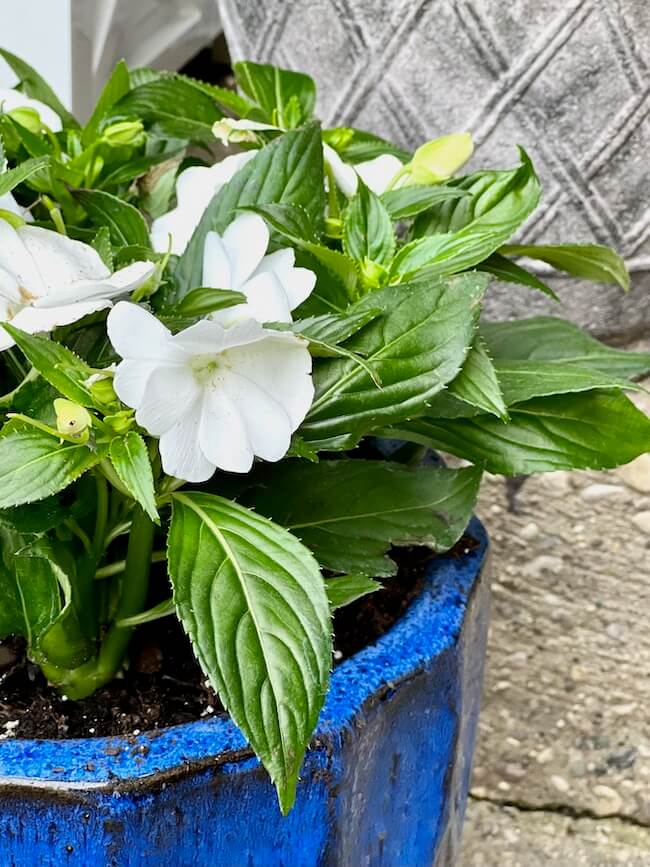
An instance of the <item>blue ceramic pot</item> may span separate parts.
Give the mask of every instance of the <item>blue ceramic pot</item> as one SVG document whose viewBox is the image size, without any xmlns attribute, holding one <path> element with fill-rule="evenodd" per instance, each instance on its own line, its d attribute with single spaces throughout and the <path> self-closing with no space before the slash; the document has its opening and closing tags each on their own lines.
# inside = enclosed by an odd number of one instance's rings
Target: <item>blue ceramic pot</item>
<svg viewBox="0 0 650 867">
<path fill-rule="evenodd" d="M 304 765 L 295 808 L 285 819 L 280 815 L 272 785 L 233 724 L 224 718 L 214 718 L 135 737 L 56 741 L 9 740 L 0 744 L 0 866 L 5 867 L 79 867 L 163 865 L 190 867 L 377 867 L 450 867 L 455 861 L 466 799 L 479 705 L 488 615 L 488 591 L 485 571 L 487 540 L 483 527 L 474 519 L 468 530 L 480 546 L 462 555 L 437 558 L 428 569 L 422 590 L 397 623 L 376 643 L 342 663 L 333 674 L 328 698 Z"/>
</svg>

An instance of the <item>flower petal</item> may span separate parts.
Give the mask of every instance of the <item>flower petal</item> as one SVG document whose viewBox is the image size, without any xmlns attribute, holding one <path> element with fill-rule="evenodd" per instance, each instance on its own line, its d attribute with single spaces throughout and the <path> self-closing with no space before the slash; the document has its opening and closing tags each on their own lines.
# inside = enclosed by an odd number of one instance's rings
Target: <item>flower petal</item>
<svg viewBox="0 0 650 867">
<path fill-rule="evenodd" d="M 266 338 L 251 345 L 234 347 L 226 352 L 227 362 L 234 374 L 245 377 L 267 392 L 269 396 L 284 408 L 291 422 L 291 431 L 295 430 L 304 419 L 313 401 L 314 389 L 311 377 L 312 360 L 306 342 L 293 335 L 265 330 Z"/>
<path fill-rule="evenodd" d="M 207 459 L 218 467 L 226 471 L 244 473 L 249 471 L 253 463 L 254 455 L 249 442 L 245 425 L 237 408 L 222 390 L 208 390 L 205 394 L 198 433 L 198 445 Z"/>
<path fill-rule="evenodd" d="M 110 299 L 127 294 L 149 280 L 155 271 L 155 265 L 150 262 L 136 262 L 121 269 L 105 280 L 73 282 L 67 289 L 42 297 L 34 302 L 35 307 L 43 308 L 99 298 Z"/>
<path fill-rule="evenodd" d="M 279 280 L 289 303 L 291 311 L 309 297 L 316 284 L 316 274 L 308 269 L 294 266 L 295 258 L 295 251 L 291 248 L 282 248 L 264 257 L 253 276 L 262 273 L 271 272 L 275 274 Z"/>
<path fill-rule="evenodd" d="M 212 231 L 207 234 L 204 245 L 202 282 L 205 287 L 221 289 L 231 289 L 231 270 L 228 255 L 224 244 L 217 232 Z"/>
<path fill-rule="evenodd" d="M 104 280 L 110 276 L 110 270 L 105 266 L 96 250 L 91 246 L 69 238 L 54 231 L 34 226 L 22 226 L 17 232 L 27 251 L 38 265 L 45 288 L 45 295 L 56 296 L 63 292 L 76 282 Z"/>
<path fill-rule="evenodd" d="M 13 325 L 30 334 L 34 334 L 50 332 L 56 327 L 71 324 L 94 312 L 111 307 L 112 301 L 105 299 L 93 300 L 59 306 L 42 308 L 31 306 L 22 308 L 11 321 Z"/>
<path fill-rule="evenodd" d="M 232 403 L 243 422 L 248 441 L 255 455 L 269 461 L 277 461 L 286 455 L 291 442 L 292 422 L 285 408 L 260 385 L 248 377 L 241 376 L 233 369 L 224 376 L 223 390 Z"/>
<path fill-rule="evenodd" d="M 171 252 L 177 255 L 182 255 L 207 206 L 223 184 L 227 183 L 244 164 L 254 157 L 255 151 L 230 156 L 210 167 L 200 166 L 192 166 L 179 174 L 176 184 L 177 207 L 153 221 L 151 229 L 152 247 L 158 252 L 167 252 L 170 235 L 172 240 Z"/>
<path fill-rule="evenodd" d="M 8 192 L 0 196 L 0 209 L 6 210 L 19 216 L 28 222 L 32 222 L 33 218 L 28 210 L 19 205 L 16 201 L 11 192 Z"/>
<path fill-rule="evenodd" d="M 172 345 L 170 331 L 154 316 L 139 306 L 129 302 L 123 301 L 117 303 L 110 313 L 107 320 L 107 330 L 110 341 L 118 354 L 125 359 L 129 358 L 168 362 L 184 358 Z"/>
<path fill-rule="evenodd" d="M 177 207 L 153 221 L 151 229 L 152 247 L 158 252 L 167 252 L 170 234 L 172 239 L 171 252 L 179 256 L 183 253 L 206 208 L 220 184 L 213 176 L 207 166 L 192 166 L 179 174 L 176 184 Z"/>
<path fill-rule="evenodd" d="M 162 364 L 158 363 L 148 377 L 144 394 L 136 412 L 136 421 L 153 436 L 159 436 L 183 419 L 202 391 L 193 375 L 189 364 L 184 365 Z"/>
<path fill-rule="evenodd" d="M 159 448 L 163 469 L 166 474 L 190 482 L 196 483 L 206 481 L 215 473 L 216 465 L 209 460 L 197 446 L 197 432 L 201 422 L 202 398 L 198 398 L 192 406 L 188 408 L 184 417 L 160 437 Z"/>
<path fill-rule="evenodd" d="M 243 318 L 252 318 L 261 323 L 270 322 L 292 322 L 290 303 L 282 285 L 275 274 L 270 272 L 255 275 L 239 288 L 246 295 L 247 303 L 218 311 L 215 318 L 227 325 Z"/>
<path fill-rule="evenodd" d="M 253 319 L 238 321 L 230 327 L 226 328 L 221 322 L 215 319 L 200 321 L 178 333 L 170 339 L 174 347 L 190 355 L 209 354 L 217 354 L 232 347 L 247 345 L 264 339 L 266 333 L 259 322 Z"/>
<path fill-rule="evenodd" d="M 24 243 L 23 235 L 11 226 L 7 221 L 0 219 L 0 266 L 15 277 L 18 284 L 28 296 L 39 297 L 45 293 L 45 285 L 38 266 Z"/>
<path fill-rule="evenodd" d="M 231 278 L 231 285 L 227 287 L 219 287 L 238 290 L 253 273 L 261 261 L 267 249 L 270 235 L 267 225 L 259 215 L 251 213 L 245 213 L 240 215 L 228 226 L 223 235 L 223 241 L 230 262 Z"/>
<path fill-rule="evenodd" d="M 355 166 L 356 171 L 368 188 L 378 195 L 380 195 L 385 192 L 395 175 L 402 169 L 403 165 L 399 158 L 391 154 L 383 154 L 373 159 L 362 162 Z"/>
<path fill-rule="evenodd" d="M 347 197 L 352 197 L 356 192 L 358 184 L 358 177 L 354 168 L 350 165 L 344 162 L 335 150 L 330 146 L 324 143 L 323 148 L 324 158 L 327 165 L 330 169 L 338 186 Z"/>
<path fill-rule="evenodd" d="M 137 409 L 144 397 L 149 378 L 157 366 L 158 362 L 139 359 L 128 359 L 120 362 L 116 368 L 113 383 L 115 392 L 122 402 L 133 409 Z"/>
</svg>

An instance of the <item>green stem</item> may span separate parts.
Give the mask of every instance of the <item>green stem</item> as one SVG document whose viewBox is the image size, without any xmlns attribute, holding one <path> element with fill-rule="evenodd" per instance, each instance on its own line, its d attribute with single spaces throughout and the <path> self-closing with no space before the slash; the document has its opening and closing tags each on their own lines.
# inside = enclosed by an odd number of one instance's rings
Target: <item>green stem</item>
<svg viewBox="0 0 650 867">
<path fill-rule="evenodd" d="M 87 554 L 92 555 L 93 551 L 93 546 L 89 537 L 74 518 L 69 518 L 64 521 L 65 526 L 75 535 L 79 538 L 82 543 Z"/>
<path fill-rule="evenodd" d="M 100 580 L 120 574 L 126 569 L 126 560 L 119 560 L 99 568 L 95 574 L 95 579 Z M 167 558 L 167 551 L 154 551 L 151 556 L 151 563 L 164 562 Z"/>
<path fill-rule="evenodd" d="M 138 505 L 134 510 L 123 579 L 121 596 L 111 625 L 102 644 L 97 657 L 75 670 L 64 672 L 58 669 L 44 667 L 45 675 L 72 699 L 85 698 L 115 677 L 123 663 L 134 628 L 117 626 L 117 621 L 124 620 L 143 611 L 146 603 L 154 532 L 154 524 Z"/>
<path fill-rule="evenodd" d="M 94 546 L 97 560 L 100 559 L 104 550 L 108 518 L 109 498 L 109 494 L 108 485 L 105 476 L 98 472 L 95 473 L 97 496 L 96 519 L 94 538 Z"/>
</svg>

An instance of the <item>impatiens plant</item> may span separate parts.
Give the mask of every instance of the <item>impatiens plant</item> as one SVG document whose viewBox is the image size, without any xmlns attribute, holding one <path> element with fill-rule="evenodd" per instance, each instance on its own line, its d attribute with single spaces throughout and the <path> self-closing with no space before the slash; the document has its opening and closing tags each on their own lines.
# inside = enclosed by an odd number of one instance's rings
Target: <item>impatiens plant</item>
<svg viewBox="0 0 650 867">
<path fill-rule="evenodd" d="M 650 366 L 650 355 L 610 349 L 557 317 L 498 323 L 482 320 L 482 303 L 493 279 L 554 295 L 519 259 L 540 260 L 571 274 L 628 288 L 626 268 L 615 252 L 595 244 L 527 245 L 517 233 L 540 200 L 540 184 L 525 151 L 513 169 L 460 172 L 473 151 L 468 134 L 443 135 L 409 154 L 376 136 L 350 128 L 322 129 L 314 118 L 315 86 L 307 76 L 253 63 L 236 64 L 238 93 L 174 74 L 116 66 L 87 124 L 78 124 L 34 70 L 8 52 L 0 52 L 21 80 L 17 89 L 0 93 L 0 415 L 0 636 L 24 635 L 29 655 L 56 689 L 79 701 L 115 677 L 127 663 L 130 638 L 137 625 L 172 615 L 180 619 L 206 676 L 274 780 L 283 812 L 293 804 L 301 762 L 326 696 L 332 653 L 332 610 L 379 588 L 398 569 L 390 548 L 420 544 L 444 552 L 457 542 L 470 518 L 482 472 L 514 474 L 621 465 L 650 448 L 650 422 L 624 394 Z M 421 464 L 418 457 L 429 447 L 466 459 L 460 470 Z M 404 441 L 388 461 L 382 437 Z"/>
</svg>

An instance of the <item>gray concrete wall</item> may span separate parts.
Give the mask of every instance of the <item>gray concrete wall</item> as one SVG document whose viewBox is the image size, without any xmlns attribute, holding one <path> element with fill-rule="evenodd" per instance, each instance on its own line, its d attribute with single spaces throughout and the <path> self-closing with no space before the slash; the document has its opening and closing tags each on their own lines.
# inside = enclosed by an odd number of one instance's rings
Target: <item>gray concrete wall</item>
<svg viewBox="0 0 650 867">
<path fill-rule="evenodd" d="M 599 333 L 624 339 L 650 329 L 650 3 L 643 0 L 339 0 L 219 0 L 222 20 L 233 57 L 267 61 L 309 72 L 318 81 L 320 114 L 326 124 L 352 124 L 371 130 L 410 147 L 442 133 L 469 129 L 474 135 L 478 150 L 470 166 L 506 167 L 516 161 L 515 143 L 523 144 L 532 154 L 544 185 L 544 203 L 526 226 L 524 237 L 531 242 L 594 241 L 613 245 L 626 257 L 633 275 L 633 291 L 625 298 L 617 288 L 556 281 L 565 304 L 565 315 Z M 495 317 L 519 316 L 559 310 L 543 297 L 515 287 L 501 286 L 493 291 L 488 312 Z"/>
</svg>

